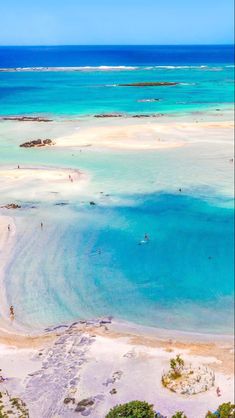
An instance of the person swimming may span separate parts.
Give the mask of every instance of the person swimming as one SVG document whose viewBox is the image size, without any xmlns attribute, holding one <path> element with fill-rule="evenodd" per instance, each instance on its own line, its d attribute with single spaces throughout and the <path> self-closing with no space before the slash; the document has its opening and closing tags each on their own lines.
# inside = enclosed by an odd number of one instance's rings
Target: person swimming
<svg viewBox="0 0 235 418">
<path fill-rule="evenodd" d="M 140 245 L 148 243 L 150 240 L 150 238 L 148 234 L 146 233 L 145 232 L 144 239 L 139 242 L 138 245 Z"/>
<path fill-rule="evenodd" d="M 144 239 L 145 241 L 149 241 L 150 239 L 148 234 L 146 233 L 145 232 Z"/>
</svg>

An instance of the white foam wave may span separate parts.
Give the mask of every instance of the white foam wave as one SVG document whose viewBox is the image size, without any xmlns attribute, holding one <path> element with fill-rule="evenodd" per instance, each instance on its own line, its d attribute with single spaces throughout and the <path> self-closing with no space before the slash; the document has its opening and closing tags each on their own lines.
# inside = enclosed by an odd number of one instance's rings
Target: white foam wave
<svg viewBox="0 0 235 418">
<path fill-rule="evenodd" d="M 113 71 L 120 71 L 153 70 L 159 70 L 163 69 L 170 70 L 178 70 L 183 69 L 181 70 L 193 69 L 213 71 L 221 71 L 225 68 L 234 68 L 234 65 L 227 65 L 223 67 L 210 66 L 206 65 L 169 65 L 135 66 L 127 66 L 123 65 L 119 66 L 107 66 L 104 65 L 100 66 L 81 66 L 59 67 L 26 67 L 4 68 L 0 68 L 0 72 L 80 72 L 91 72 L 100 71 L 104 72 Z"/>
<path fill-rule="evenodd" d="M 81 67 L 27 67 L 5 68 L 0 68 L 0 72 L 61 72 L 92 71 L 129 71 L 136 70 L 140 67 L 128 66 L 83 66 Z"/>
</svg>

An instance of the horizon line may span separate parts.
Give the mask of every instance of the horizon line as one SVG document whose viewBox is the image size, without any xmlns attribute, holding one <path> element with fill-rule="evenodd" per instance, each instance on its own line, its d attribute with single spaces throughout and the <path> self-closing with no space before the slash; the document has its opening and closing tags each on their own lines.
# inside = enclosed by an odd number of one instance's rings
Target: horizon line
<svg viewBox="0 0 235 418">
<path fill-rule="evenodd" d="M 107 47 L 126 46 L 234 46 L 234 43 L 190 43 L 184 44 L 186 43 L 179 44 L 181 43 L 174 44 L 168 43 L 170 44 L 14 44 L 6 44 L 0 45 L 0 47 L 67 47 L 72 46 L 87 47 L 91 47 L 95 46 L 100 47 Z"/>
</svg>

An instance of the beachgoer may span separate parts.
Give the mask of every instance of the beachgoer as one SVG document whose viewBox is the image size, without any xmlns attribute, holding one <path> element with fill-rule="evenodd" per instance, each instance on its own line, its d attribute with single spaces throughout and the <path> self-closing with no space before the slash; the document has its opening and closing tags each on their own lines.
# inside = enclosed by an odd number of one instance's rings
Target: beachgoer
<svg viewBox="0 0 235 418">
<path fill-rule="evenodd" d="M 182 192 L 182 190 L 183 189 L 179 188 L 179 192 Z"/>
<path fill-rule="evenodd" d="M 145 241 L 149 241 L 149 239 L 150 239 L 148 234 L 146 233 L 145 232 L 144 239 Z"/>
<path fill-rule="evenodd" d="M 8 231 L 10 231 L 11 227 L 10 228 L 10 224 L 8 224 Z"/>
<path fill-rule="evenodd" d="M 221 391 L 219 387 L 217 387 L 216 392 L 218 397 L 222 396 L 221 395 Z"/>
<path fill-rule="evenodd" d="M 12 306 L 11 304 L 10 309 L 10 318 L 13 320 L 15 316 L 13 304 Z"/>
<path fill-rule="evenodd" d="M 19 164 L 17 168 L 20 169 L 20 168 Z"/>
<path fill-rule="evenodd" d="M 43 229 L 43 222 L 41 222 L 41 223 L 40 226 L 41 224 L 41 229 Z"/>
</svg>

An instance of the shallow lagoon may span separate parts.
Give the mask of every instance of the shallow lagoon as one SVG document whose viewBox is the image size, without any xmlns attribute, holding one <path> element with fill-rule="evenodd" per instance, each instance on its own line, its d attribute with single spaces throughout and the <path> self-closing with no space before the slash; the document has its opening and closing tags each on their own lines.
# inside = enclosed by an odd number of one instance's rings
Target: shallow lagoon
<svg viewBox="0 0 235 418">
<path fill-rule="evenodd" d="M 18 316 L 24 324 L 42 326 L 55 323 L 100 315 L 113 315 L 117 318 L 157 327 L 193 331 L 228 333 L 232 332 L 233 256 L 233 209 L 217 207 L 206 202 L 183 194 L 132 195 L 124 205 L 125 200 L 122 196 L 122 205 L 114 206 L 105 205 L 99 206 L 78 205 L 57 207 L 54 213 L 47 209 L 46 225 L 44 231 L 39 230 L 33 212 L 19 224 L 19 240 L 16 245 L 14 260 L 8 267 L 7 276 L 11 278 L 7 286 L 8 300 L 16 305 Z M 146 231 L 149 235 L 150 241 L 139 245 Z M 24 233 L 20 235 L 21 228 Z"/>
<path fill-rule="evenodd" d="M 186 51 L 180 61 L 166 61 L 166 50 L 160 61 L 159 50 L 152 51 L 151 61 L 133 61 L 135 56 L 123 51 L 127 61 L 106 55 L 106 63 L 97 61 L 94 51 L 89 51 L 90 65 L 138 65 L 137 70 L 105 71 L 52 72 L 0 73 L 0 115 L 41 114 L 50 115 L 55 122 L 43 125 L 1 122 L 1 141 L 0 164 L 12 166 L 23 165 L 75 168 L 80 169 L 91 176 L 89 185 L 84 194 L 66 199 L 67 205 L 57 206 L 65 197 L 39 187 L 22 189 L 0 182 L 0 204 L 15 201 L 33 203 L 36 209 L 25 208 L 13 215 L 17 228 L 16 245 L 6 268 L 5 285 L 8 302 L 14 305 L 18 322 L 33 328 L 102 315 L 113 315 L 118 319 L 161 328 L 218 333 L 232 333 L 233 293 L 233 193 L 232 166 L 229 162 L 233 153 L 231 141 L 218 129 L 214 138 L 197 138 L 197 131 L 184 147 L 154 152 L 141 152 L 82 149 L 65 149 L 25 150 L 18 145 L 28 139 L 42 137 L 56 138 L 61 135 L 73 133 L 87 119 L 80 117 L 100 113 L 118 112 L 131 114 L 158 113 L 173 113 L 181 123 L 184 113 L 194 122 L 208 117 L 205 110 L 214 110 L 213 120 L 218 120 L 217 109 L 230 109 L 233 98 L 233 71 L 231 52 L 222 55 L 220 48 L 211 55 L 206 48 L 196 53 Z M 33 52 L 26 48 L 23 62 L 16 63 L 17 51 L 6 56 L 3 50 L 1 66 L 68 65 L 87 65 L 83 62 L 58 61 L 43 62 L 53 55 L 52 51 Z M 115 86 L 122 82 L 157 81 L 179 81 L 177 86 L 166 87 L 130 88 Z M 145 233 L 149 234 L 150 242 L 138 246 Z M 88 200 L 94 200 L 97 204 L 91 207 Z M 39 226 L 43 219 L 44 225 L 43 232 Z M 71 123 L 65 120 L 79 118 Z M 92 116 L 87 123 L 94 123 Z M 145 99 L 161 99 L 153 102 Z"/>
</svg>

